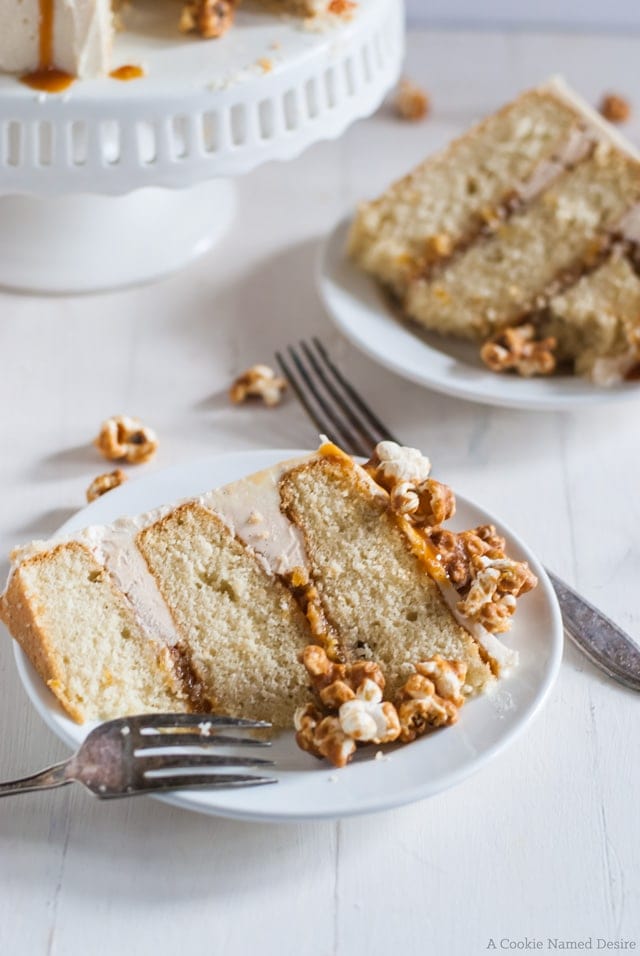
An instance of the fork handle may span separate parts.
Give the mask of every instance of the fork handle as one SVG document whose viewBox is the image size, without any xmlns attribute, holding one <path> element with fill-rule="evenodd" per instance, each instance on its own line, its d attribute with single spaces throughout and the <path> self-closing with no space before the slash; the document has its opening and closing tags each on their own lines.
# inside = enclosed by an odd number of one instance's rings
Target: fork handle
<svg viewBox="0 0 640 956">
<path fill-rule="evenodd" d="M 25 792 L 55 788 L 71 783 L 73 779 L 68 775 L 68 761 L 63 761 L 30 776 L 0 784 L 0 797 Z"/>
</svg>

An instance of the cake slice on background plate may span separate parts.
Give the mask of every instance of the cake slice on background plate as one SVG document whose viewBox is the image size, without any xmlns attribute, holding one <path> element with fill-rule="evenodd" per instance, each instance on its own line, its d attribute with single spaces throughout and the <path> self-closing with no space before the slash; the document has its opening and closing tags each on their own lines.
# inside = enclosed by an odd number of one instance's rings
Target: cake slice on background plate
<svg viewBox="0 0 640 956">
<path fill-rule="evenodd" d="M 640 156 L 624 139 L 560 80 L 556 79 L 526 93 L 426 161 L 377 200 L 362 204 L 350 228 L 349 255 L 393 294 L 407 318 L 429 330 L 490 344 L 481 354 L 493 370 L 512 369 L 525 375 L 548 374 L 560 366 L 605 383 L 595 360 L 623 352 L 632 359 L 611 369 L 605 381 L 620 380 L 638 361 L 636 332 L 640 325 L 640 282 L 636 282 L 636 240 L 640 224 Z M 621 298 L 626 311 L 617 328 L 624 341 L 609 342 L 597 336 L 578 342 L 586 308 L 592 307 L 592 325 L 607 325 Z M 597 275 L 604 263 L 616 263 L 603 274 Z M 626 289 L 618 297 L 619 281 Z"/>
<path fill-rule="evenodd" d="M 411 739 L 428 726 L 452 723 L 463 700 L 488 689 L 517 663 L 517 654 L 495 636 L 509 629 L 519 596 L 537 583 L 526 564 L 507 558 L 504 540 L 489 526 L 458 533 L 442 527 L 456 509 L 452 491 L 430 477 L 430 462 L 417 451 L 383 441 L 364 468 L 329 442 L 305 458 L 283 463 L 195 499 L 46 542 L 35 542 L 14 552 L 8 585 L 0 601 L 0 616 L 69 715 L 76 721 L 107 719 L 135 712 L 166 710 L 210 711 L 270 721 L 278 729 L 291 728 L 309 702 L 309 683 L 319 694 L 323 707 L 338 700 L 360 706 L 359 692 L 381 698 L 365 705 L 392 708 L 404 702 L 413 722 L 402 739 Z M 427 706 L 436 724 L 417 721 Z M 434 687 L 427 704 L 423 689 Z"/>
</svg>

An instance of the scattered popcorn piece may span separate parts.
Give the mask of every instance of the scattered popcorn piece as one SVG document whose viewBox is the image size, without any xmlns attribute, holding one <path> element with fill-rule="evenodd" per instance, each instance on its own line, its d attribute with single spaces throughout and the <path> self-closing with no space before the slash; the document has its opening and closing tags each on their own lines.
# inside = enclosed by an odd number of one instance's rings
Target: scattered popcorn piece
<svg viewBox="0 0 640 956">
<path fill-rule="evenodd" d="M 236 0 L 188 0 L 183 7 L 179 23 L 179 32 L 188 33 L 194 32 L 207 39 L 220 37 L 229 29 L 233 22 Z"/>
<path fill-rule="evenodd" d="M 151 429 L 143 425 L 139 419 L 127 416 L 112 416 L 103 423 L 99 434 L 93 443 L 105 458 L 112 460 L 125 460 L 131 464 L 144 463 L 154 456 L 158 446 L 158 442 L 155 432 Z"/>
<path fill-rule="evenodd" d="M 628 100 L 618 94 L 611 93 L 603 96 L 599 108 L 600 112 L 604 118 L 613 123 L 624 123 L 630 118 L 631 112 L 631 108 Z"/>
<path fill-rule="evenodd" d="M 415 122 L 421 120 L 427 116 L 430 110 L 430 100 L 426 92 L 420 87 L 406 78 L 401 80 L 395 100 L 395 105 L 397 113 L 404 119 Z"/>
<path fill-rule="evenodd" d="M 112 472 L 99 475 L 92 481 L 86 492 L 86 498 L 88 502 L 92 502 L 114 488 L 119 486 L 127 480 L 127 475 L 121 469 L 117 469 Z"/>
<path fill-rule="evenodd" d="M 235 380 L 230 389 L 229 394 L 231 401 L 235 404 L 240 404 L 251 398 L 261 399 L 267 407 L 279 404 L 287 387 L 287 383 L 285 379 L 276 375 L 270 367 L 262 364 L 256 364 L 244 372 Z"/>
</svg>

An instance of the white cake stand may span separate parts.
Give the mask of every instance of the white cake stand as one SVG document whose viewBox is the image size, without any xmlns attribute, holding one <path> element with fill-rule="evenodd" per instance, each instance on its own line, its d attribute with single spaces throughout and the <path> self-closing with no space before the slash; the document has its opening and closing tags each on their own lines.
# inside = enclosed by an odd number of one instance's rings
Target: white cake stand
<svg viewBox="0 0 640 956">
<path fill-rule="evenodd" d="M 179 268 L 211 247 L 232 223 L 235 205 L 232 179 L 269 160 L 290 160 L 318 140 L 338 137 L 354 120 L 371 114 L 397 79 L 404 51 L 404 13 L 402 0 L 360 0 L 352 20 L 317 28 L 296 18 L 274 16 L 246 1 L 239 10 L 235 28 L 221 40 L 207 42 L 176 35 L 175 5 L 168 0 L 139 0 L 131 11 L 127 32 L 117 35 L 113 63 L 142 65 L 146 77 L 126 83 L 108 78 L 78 81 L 63 95 L 38 95 L 9 76 L 0 77 L 0 286 L 43 292 L 84 292 L 147 281 Z"/>
</svg>

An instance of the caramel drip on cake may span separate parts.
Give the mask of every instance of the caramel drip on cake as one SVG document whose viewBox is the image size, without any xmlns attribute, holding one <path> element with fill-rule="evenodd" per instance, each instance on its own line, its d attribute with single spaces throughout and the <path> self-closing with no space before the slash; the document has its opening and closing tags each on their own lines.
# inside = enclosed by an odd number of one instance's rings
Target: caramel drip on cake
<svg viewBox="0 0 640 956">
<path fill-rule="evenodd" d="M 55 0 L 39 0 L 39 64 L 36 70 L 21 77 L 21 82 L 26 85 L 41 92 L 54 93 L 62 92 L 73 83 L 74 77 L 70 74 L 57 68 L 54 63 L 53 47 L 54 31 L 54 6 Z"/>
</svg>

